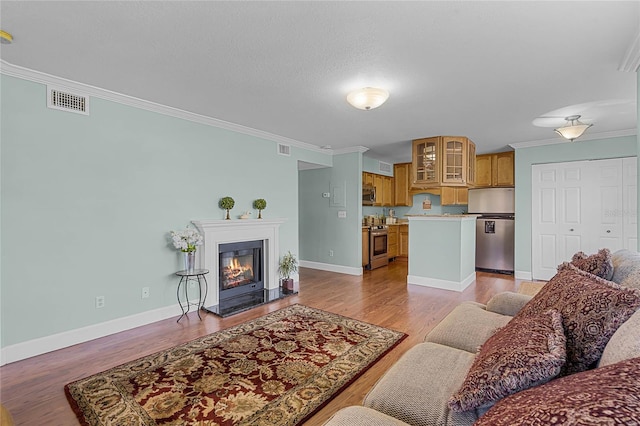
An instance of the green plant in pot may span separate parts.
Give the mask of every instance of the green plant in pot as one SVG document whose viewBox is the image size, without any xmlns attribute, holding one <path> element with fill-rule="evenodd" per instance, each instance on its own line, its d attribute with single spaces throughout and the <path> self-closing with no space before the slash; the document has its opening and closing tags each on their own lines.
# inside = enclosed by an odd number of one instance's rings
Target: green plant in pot
<svg viewBox="0 0 640 426">
<path fill-rule="evenodd" d="M 222 198 L 221 198 L 219 202 L 219 207 L 226 210 L 226 215 L 225 219 L 230 221 L 230 215 L 229 211 L 234 207 L 235 203 L 234 199 L 232 197 L 226 196 Z"/>
<path fill-rule="evenodd" d="M 255 199 L 253 203 L 253 207 L 258 210 L 258 219 L 262 219 L 262 217 L 261 212 L 266 208 L 267 204 L 266 200 L 262 199 Z"/>
<path fill-rule="evenodd" d="M 291 277 L 291 275 L 298 271 L 298 262 L 295 256 L 289 250 L 281 259 L 279 265 L 278 270 L 282 278 L 281 283 L 283 293 L 294 293 L 294 281 Z"/>
</svg>

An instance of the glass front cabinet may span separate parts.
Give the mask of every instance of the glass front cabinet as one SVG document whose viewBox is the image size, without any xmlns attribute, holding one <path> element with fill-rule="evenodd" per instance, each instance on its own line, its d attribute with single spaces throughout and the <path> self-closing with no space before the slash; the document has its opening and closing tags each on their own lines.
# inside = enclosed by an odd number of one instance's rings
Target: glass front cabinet
<svg viewBox="0 0 640 426">
<path fill-rule="evenodd" d="M 414 140 L 412 153 L 413 169 L 412 189 L 434 188 L 444 186 L 473 186 L 475 182 L 475 145 L 472 141 L 465 137 L 439 136 Z"/>
</svg>

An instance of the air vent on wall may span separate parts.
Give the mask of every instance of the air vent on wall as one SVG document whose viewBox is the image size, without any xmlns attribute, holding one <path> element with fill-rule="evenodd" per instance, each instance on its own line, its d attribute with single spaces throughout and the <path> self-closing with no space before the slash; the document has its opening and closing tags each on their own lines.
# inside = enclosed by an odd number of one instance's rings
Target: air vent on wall
<svg viewBox="0 0 640 426">
<path fill-rule="evenodd" d="M 278 143 L 278 154 L 286 156 L 290 156 L 291 154 L 291 146 L 289 145 Z"/>
<path fill-rule="evenodd" d="M 379 171 L 388 173 L 392 172 L 392 164 L 380 161 L 379 162 Z"/>
<path fill-rule="evenodd" d="M 47 105 L 49 108 L 61 110 L 85 115 L 89 115 L 89 100 L 88 96 L 70 92 L 64 89 L 48 86 L 47 89 Z"/>
</svg>

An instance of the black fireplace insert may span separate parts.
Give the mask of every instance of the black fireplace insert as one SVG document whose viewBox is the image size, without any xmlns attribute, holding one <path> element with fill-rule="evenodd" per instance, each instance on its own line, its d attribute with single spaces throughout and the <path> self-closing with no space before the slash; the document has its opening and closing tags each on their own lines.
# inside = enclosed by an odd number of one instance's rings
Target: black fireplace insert
<svg viewBox="0 0 640 426">
<path fill-rule="evenodd" d="M 264 289 L 263 240 L 241 242 L 224 244 L 219 244 L 219 297 L 220 303 L 240 296 L 259 291 Z"/>
</svg>

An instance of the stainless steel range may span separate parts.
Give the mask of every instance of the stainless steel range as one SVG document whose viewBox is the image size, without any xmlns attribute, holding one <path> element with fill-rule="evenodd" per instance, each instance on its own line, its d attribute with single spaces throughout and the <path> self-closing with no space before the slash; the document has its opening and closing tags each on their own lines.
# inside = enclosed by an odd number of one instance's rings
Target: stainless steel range
<svg viewBox="0 0 640 426">
<path fill-rule="evenodd" d="M 388 264 L 388 244 L 387 240 L 388 234 L 388 226 L 384 225 L 374 225 L 369 228 L 369 262 L 367 266 L 369 270 L 389 265 Z"/>
</svg>

